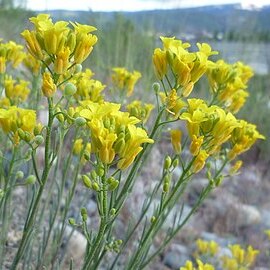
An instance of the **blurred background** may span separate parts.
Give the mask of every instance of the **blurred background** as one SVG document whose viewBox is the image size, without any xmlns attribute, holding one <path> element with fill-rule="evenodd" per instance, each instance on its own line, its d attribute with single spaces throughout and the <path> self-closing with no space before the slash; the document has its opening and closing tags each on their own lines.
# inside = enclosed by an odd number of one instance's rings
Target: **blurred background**
<svg viewBox="0 0 270 270">
<path fill-rule="evenodd" d="M 54 21 L 59 20 L 76 21 L 80 23 L 93 25 L 98 29 L 96 33 L 99 39 L 91 56 L 83 66 L 91 68 L 95 74 L 95 78 L 107 84 L 109 80 L 112 66 L 124 66 L 131 70 L 137 69 L 144 75 L 140 81 L 137 96 L 151 101 L 151 85 L 156 81 L 152 65 L 152 55 L 154 48 L 161 47 L 159 36 L 174 36 L 179 39 L 190 42 L 194 48 L 197 42 L 208 42 L 214 50 L 219 51 L 219 58 L 223 58 L 230 63 L 242 61 L 252 67 L 255 74 L 249 86 L 250 95 L 245 107 L 237 114 L 238 118 L 243 118 L 257 125 L 260 132 L 269 138 L 270 132 L 270 0 L 230 0 L 136 0 L 65 0 L 61 1 L 49 0 L 0 0 L 0 36 L 4 41 L 13 40 L 21 42 L 20 33 L 27 27 L 31 27 L 28 18 L 41 12 L 50 14 Z M 195 223 L 194 227 L 199 226 L 203 232 L 206 240 L 221 241 L 229 235 L 236 237 L 235 242 L 247 243 L 263 250 L 270 250 L 270 242 L 263 237 L 263 230 L 270 228 L 270 203 L 269 199 L 270 185 L 269 177 L 270 157 L 270 148 L 269 139 L 258 143 L 243 158 L 245 165 L 244 173 L 233 182 L 226 182 L 225 187 L 214 194 L 200 211 L 198 218 L 202 224 Z M 178 258 L 174 266 L 180 265 L 182 249 L 179 256 L 174 256 L 180 249 L 173 249 L 164 255 L 163 261 L 169 268 L 173 269 L 173 258 Z M 259 269 L 270 269 L 270 255 L 262 254 L 258 263 Z M 202 79 L 197 86 L 195 95 L 203 97 L 208 91 L 206 82 Z M 230 212 L 233 203 L 242 205 L 238 213 L 236 209 Z M 225 214 L 221 214 L 225 205 L 229 206 Z M 190 196 L 196 196 L 196 187 L 194 189 Z"/>
</svg>

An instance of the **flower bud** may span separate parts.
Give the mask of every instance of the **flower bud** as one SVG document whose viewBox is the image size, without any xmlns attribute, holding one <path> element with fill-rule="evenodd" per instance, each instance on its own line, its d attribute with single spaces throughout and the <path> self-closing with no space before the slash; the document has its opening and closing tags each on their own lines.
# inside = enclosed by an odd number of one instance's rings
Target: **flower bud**
<svg viewBox="0 0 270 270">
<path fill-rule="evenodd" d="M 154 82 L 156 83 L 153 83 L 152 87 L 155 93 L 158 93 L 160 90 L 160 84 L 158 82 Z"/>
<path fill-rule="evenodd" d="M 170 156 L 167 156 L 165 159 L 164 165 L 164 169 L 168 170 L 170 168 L 172 160 L 171 160 Z"/>
<path fill-rule="evenodd" d="M 169 183 L 167 182 L 165 182 L 163 186 L 163 192 L 166 193 L 169 191 Z"/>
<path fill-rule="evenodd" d="M 69 218 L 68 220 L 69 224 L 73 226 L 74 225 L 76 225 L 76 222 L 74 218 Z"/>
<path fill-rule="evenodd" d="M 86 208 L 84 207 L 80 209 L 82 210 L 80 211 L 83 222 L 86 222 L 88 217 Z"/>
<path fill-rule="evenodd" d="M 17 131 L 19 136 L 21 140 L 25 140 L 25 133 L 20 127 Z"/>
<path fill-rule="evenodd" d="M 15 178 L 19 180 L 23 179 L 24 175 L 23 171 L 17 171 Z"/>
<path fill-rule="evenodd" d="M 41 145 L 44 141 L 44 140 L 43 136 L 39 135 L 37 135 L 34 140 L 37 145 Z"/>
<path fill-rule="evenodd" d="M 109 213 L 111 215 L 109 216 L 114 216 L 116 212 L 116 209 L 114 208 L 112 208 Z"/>
<path fill-rule="evenodd" d="M 35 183 L 36 181 L 36 176 L 32 175 L 30 175 L 26 178 L 25 183 L 25 185 L 31 185 Z"/>
<path fill-rule="evenodd" d="M 103 167 L 99 165 L 96 170 L 97 175 L 101 177 L 103 176 L 105 172 Z"/>
<path fill-rule="evenodd" d="M 30 142 L 31 138 L 31 134 L 29 132 L 25 131 L 25 136 L 24 140 L 27 142 Z"/>
<path fill-rule="evenodd" d="M 54 83 L 53 78 L 52 78 L 50 73 L 49 72 L 45 72 L 43 75 L 43 78 L 42 91 L 44 95 L 44 96 L 48 97 L 52 97 L 56 91 L 57 88 L 55 84 Z"/>
<path fill-rule="evenodd" d="M 81 117 L 77 117 L 75 120 L 75 124 L 79 127 L 83 126 L 87 123 L 86 122 L 85 118 Z"/>
<path fill-rule="evenodd" d="M 77 64 L 75 65 L 75 69 L 74 73 L 78 73 L 82 71 L 82 65 L 81 64 Z"/>
<path fill-rule="evenodd" d="M 109 191 L 113 191 L 114 190 L 118 187 L 119 183 L 119 181 L 117 180 L 115 180 L 109 184 L 108 189 Z"/>
<path fill-rule="evenodd" d="M 72 83 L 68 82 L 65 86 L 64 91 L 64 96 L 70 96 L 74 95 L 77 91 L 77 87 Z"/>
<path fill-rule="evenodd" d="M 155 223 L 156 219 L 156 217 L 154 216 L 152 216 L 150 221 L 152 222 L 150 223 Z"/>
<path fill-rule="evenodd" d="M 94 190 L 98 192 L 100 190 L 99 186 L 97 182 L 94 182 L 92 185 L 93 190 Z"/>
<path fill-rule="evenodd" d="M 173 168 L 176 168 L 178 166 L 179 162 L 180 161 L 176 158 L 173 162 L 172 164 Z"/>
<path fill-rule="evenodd" d="M 87 175 L 82 175 L 82 180 L 84 184 L 87 188 L 91 188 L 92 187 L 92 183 L 90 179 Z"/>
</svg>

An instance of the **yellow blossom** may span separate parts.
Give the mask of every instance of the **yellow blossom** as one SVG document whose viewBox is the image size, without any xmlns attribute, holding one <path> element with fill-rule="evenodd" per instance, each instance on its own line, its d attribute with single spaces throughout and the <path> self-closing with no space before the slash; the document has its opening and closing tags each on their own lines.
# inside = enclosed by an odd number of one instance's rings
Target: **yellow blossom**
<svg viewBox="0 0 270 270">
<path fill-rule="evenodd" d="M 199 155 L 198 154 L 199 152 L 203 143 L 204 137 L 204 136 L 197 137 L 196 135 L 192 135 L 192 141 L 190 147 L 190 151 L 193 156 Z"/>
<path fill-rule="evenodd" d="M 195 173 L 200 172 L 198 171 L 202 170 L 205 165 L 205 163 L 209 155 L 205 150 L 200 150 L 199 154 L 196 156 L 194 161 L 192 165 L 192 171 Z"/>
<path fill-rule="evenodd" d="M 52 97 L 56 91 L 57 88 L 55 84 L 54 83 L 53 78 L 52 78 L 50 73 L 48 72 L 44 72 L 43 74 L 43 78 L 42 91 L 44 95 L 44 96 L 48 97 Z"/>
<path fill-rule="evenodd" d="M 171 142 L 173 146 L 173 148 L 175 152 L 175 153 L 180 154 L 181 152 L 181 144 L 182 132 L 179 130 L 171 130 L 170 132 L 171 138 Z"/>
</svg>

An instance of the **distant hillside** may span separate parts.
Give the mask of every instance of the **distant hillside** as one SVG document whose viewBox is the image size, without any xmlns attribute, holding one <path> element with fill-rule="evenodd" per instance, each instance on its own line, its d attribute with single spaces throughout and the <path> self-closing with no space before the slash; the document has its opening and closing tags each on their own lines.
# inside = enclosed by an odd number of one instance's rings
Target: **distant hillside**
<svg viewBox="0 0 270 270">
<path fill-rule="evenodd" d="M 200 35 L 211 36 L 219 34 L 230 33 L 232 39 L 234 34 L 251 37 L 250 36 L 258 34 L 265 36 L 270 33 L 270 5 L 259 10 L 249 10 L 241 9 L 239 5 L 222 5 L 220 6 L 210 6 L 194 8 L 189 8 L 169 10 L 159 10 L 135 12 L 126 12 L 122 13 L 124 17 L 134 23 L 135 27 L 146 30 L 153 30 L 158 33 L 175 34 L 184 34 L 188 35 L 193 34 L 197 36 Z M 68 11 L 49 11 L 55 19 L 64 19 L 73 20 L 84 23 L 94 23 L 98 26 L 107 27 L 116 15 L 116 12 Z"/>
</svg>

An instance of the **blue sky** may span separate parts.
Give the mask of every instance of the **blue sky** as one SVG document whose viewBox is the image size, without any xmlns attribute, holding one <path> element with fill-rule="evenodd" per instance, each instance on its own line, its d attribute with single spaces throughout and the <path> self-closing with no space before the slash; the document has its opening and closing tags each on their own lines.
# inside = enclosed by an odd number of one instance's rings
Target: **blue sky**
<svg viewBox="0 0 270 270">
<path fill-rule="evenodd" d="M 77 10 L 87 10 L 91 9 L 94 11 L 123 11 L 121 10 L 130 11 L 156 9 L 176 8 L 187 7 L 201 6 L 215 4 L 224 4 L 240 2 L 245 6 L 253 5 L 258 6 L 266 5 L 270 5 L 270 0 L 205 0 L 56 0 L 28 0 L 27 3 L 28 8 L 36 10 L 58 9 Z"/>
</svg>

